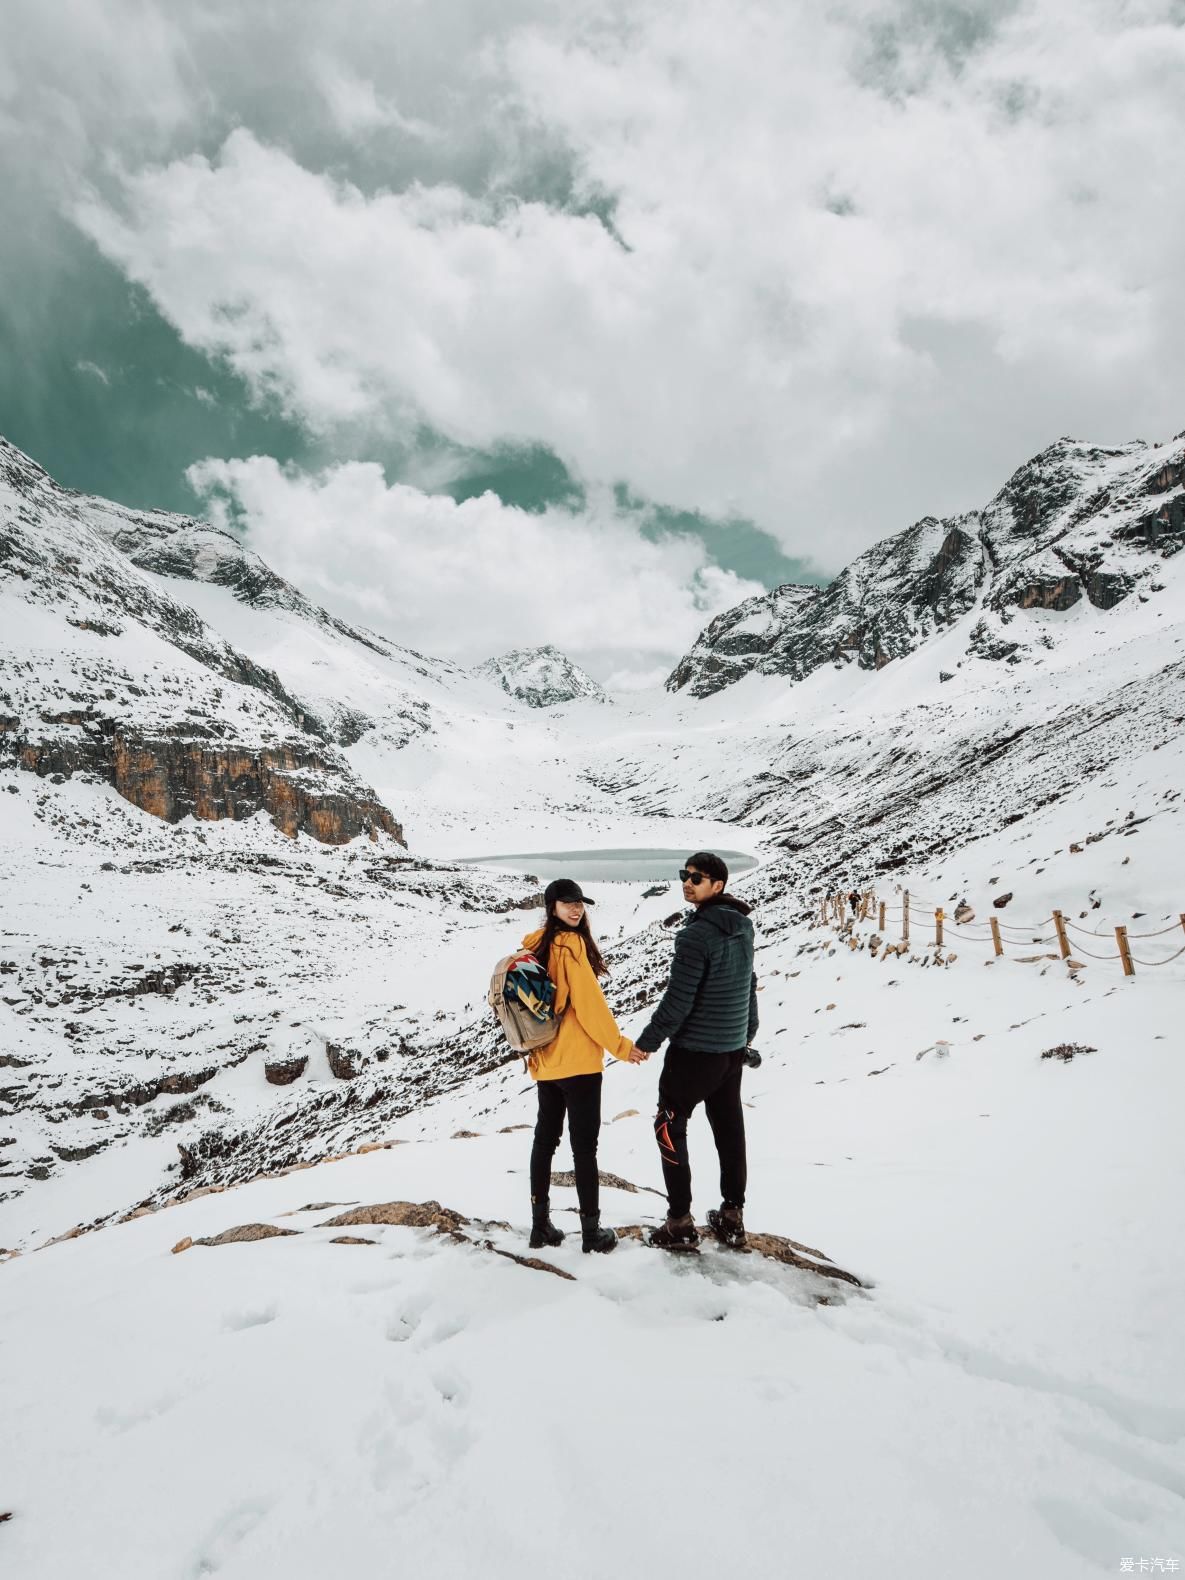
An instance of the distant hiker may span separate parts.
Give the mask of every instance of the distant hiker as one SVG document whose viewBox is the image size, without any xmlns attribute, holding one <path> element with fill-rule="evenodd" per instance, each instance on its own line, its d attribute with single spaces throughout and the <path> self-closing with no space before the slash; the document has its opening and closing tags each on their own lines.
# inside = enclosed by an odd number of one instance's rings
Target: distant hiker
<svg viewBox="0 0 1185 1580">
<path fill-rule="evenodd" d="M 857 914 L 859 906 L 860 898 L 858 891 L 854 890 L 849 893 L 848 898 L 853 918 L 855 918 Z"/>
<path fill-rule="evenodd" d="M 619 1030 L 597 979 L 608 971 L 591 933 L 586 907 L 593 903 L 571 879 L 556 879 L 545 888 L 546 926 L 527 935 L 522 944 L 544 964 L 556 989 L 554 1011 L 560 1022 L 556 1038 L 530 1055 L 528 1069 L 537 1083 L 538 1113 L 530 1162 L 532 1214 L 531 1248 L 560 1244 L 565 1236 L 551 1223 L 549 1201 L 552 1159 L 560 1141 L 566 1113 L 572 1150 L 584 1252 L 610 1252 L 618 1243 L 614 1231 L 600 1226 L 597 1148 L 601 1118 L 601 1091 L 605 1048 L 617 1059 L 637 1064 L 648 1058 Z"/>
<path fill-rule="evenodd" d="M 694 1248 L 699 1239 L 691 1213 L 691 1180 L 687 1142 L 687 1119 L 703 1100 L 719 1156 L 722 1204 L 708 1214 L 709 1225 L 720 1242 L 738 1248 L 745 1244 L 743 1216 L 747 1174 L 741 1079 L 748 1047 L 758 1027 L 753 929 L 747 903 L 725 892 L 729 869 L 718 855 L 700 851 L 679 872 L 685 900 L 697 907 L 677 934 L 669 983 L 655 1012 L 637 1040 L 637 1047 L 648 1053 L 670 1038 L 660 1079 L 655 1129 L 668 1197 L 667 1222 L 650 1234 L 650 1244 L 673 1250 Z"/>
</svg>

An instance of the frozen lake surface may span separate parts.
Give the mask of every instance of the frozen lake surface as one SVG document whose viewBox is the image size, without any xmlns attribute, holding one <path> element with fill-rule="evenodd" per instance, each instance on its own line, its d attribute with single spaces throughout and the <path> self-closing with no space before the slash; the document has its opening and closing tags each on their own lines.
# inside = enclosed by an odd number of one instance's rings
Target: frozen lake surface
<svg viewBox="0 0 1185 1580">
<path fill-rule="evenodd" d="M 525 852 L 468 858 L 464 864 L 481 865 L 531 874 L 546 882 L 559 877 L 568 877 L 580 882 L 677 880 L 678 873 L 690 853 L 686 850 L 636 848 L 593 850 Z M 750 854 L 721 849 L 717 852 L 726 862 L 732 876 L 757 867 L 757 859 Z"/>
</svg>

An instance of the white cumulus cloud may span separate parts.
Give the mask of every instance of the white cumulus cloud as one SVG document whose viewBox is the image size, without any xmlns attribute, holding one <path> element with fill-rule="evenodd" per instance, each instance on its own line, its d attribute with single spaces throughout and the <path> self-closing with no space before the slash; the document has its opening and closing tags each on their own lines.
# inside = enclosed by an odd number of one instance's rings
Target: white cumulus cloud
<svg viewBox="0 0 1185 1580">
<path fill-rule="evenodd" d="M 659 683 L 709 619 L 761 588 L 705 562 L 703 546 L 692 537 L 640 535 L 637 517 L 612 508 L 534 513 L 507 506 L 490 493 L 462 502 L 388 481 L 374 463 L 346 463 L 309 475 L 258 456 L 237 461 L 206 460 L 188 474 L 215 519 L 245 526 L 250 543 L 271 565 L 316 600 L 413 648 L 472 664 L 516 646 L 554 644 L 616 690 Z"/>
<path fill-rule="evenodd" d="M 322 432 L 356 421 L 425 422 L 461 446 L 543 443 L 594 486 L 624 480 L 640 494 L 673 506 L 748 517 L 827 569 L 916 514 L 974 504 L 1027 454 L 1066 430 L 1109 440 L 1176 426 L 1177 371 L 1164 325 L 1174 321 L 1185 248 L 1185 213 L 1170 201 L 1185 133 L 1185 27 L 1177 0 L 1033 0 L 943 8 L 892 0 L 784 6 L 769 0 L 639 0 L 508 11 L 500 32 L 485 19 L 442 105 L 480 84 L 481 118 L 501 114 L 506 148 L 560 151 L 571 179 L 560 193 L 515 184 L 515 158 L 477 190 L 393 165 L 387 185 L 310 165 L 278 139 L 243 123 L 217 151 L 127 167 L 116 198 L 94 195 L 75 209 L 79 223 L 195 345 L 226 359 L 255 387 Z M 317 35 L 317 82 L 355 134 L 402 117 L 407 87 L 386 57 L 328 68 L 333 49 Z"/>
</svg>

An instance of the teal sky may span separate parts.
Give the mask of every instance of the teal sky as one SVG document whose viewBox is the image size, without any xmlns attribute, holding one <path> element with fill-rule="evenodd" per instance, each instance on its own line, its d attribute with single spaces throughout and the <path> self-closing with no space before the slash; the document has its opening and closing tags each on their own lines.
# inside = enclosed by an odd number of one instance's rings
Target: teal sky
<svg viewBox="0 0 1185 1580">
<path fill-rule="evenodd" d="M 541 446 L 487 453 L 461 450 L 429 432 L 325 440 L 251 397 L 241 378 L 185 343 L 142 288 L 131 283 L 72 226 L 55 221 L 52 248 L 41 247 L 36 264 L 12 273 L 0 301 L 0 432 L 67 486 L 133 506 L 195 513 L 201 505 L 186 480 L 186 469 L 197 460 L 265 454 L 310 469 L 349 459 L 381 462 L 390 481 L 420 481 L 423 465 L 439 455 L 445 476 L 436 489 L 460 501 L 492 490 L 506 503 L 536 512 L 550 505 L 581 506 L 585 496 L 580 483 L 554 454 Z M 616 489 L 618 504 L 636 508 L 642 535 L 693 534 L 703 542 L 715 564 L 770 587 L 792 580 L 819 581 L 801 562 L 786 556 L 774 539 L 743 519 L 721 520 L 647 504 L 622 483 Z"/>
<path fill-rule="evenodd" d="M 531 603 L 531 628 L 625 690 L 654 684 L 715 614 L 764 585 L 822 579 L 911 521 L 981 508 L 1021 464 L 1064 434 L 1104 444 L 1179 432 L 1182 400 L 1173 324 L 1185 255 L 1185 211 L 1171 203 L 1185 131 L 1184 0 L 1084 7 L 1076 0 L 880 0 L 834 8 L 720 1 L 654 3 L 449 0 L 288 0 L 284 7 L 220 0 L 186 8 L 155 0 L 6 0 L 0 59 L 0 430 L 65 484 L 139 506 L 200 510 L 185 471 L 200 462 L 204 496 L 306 592 L 427 651 L 482 657 L 520 642 L 515 556 L 554 548 L 547 506 L 566 507 L 559 571 L 580 588 L 578 621 L 559 599 Z"/>
</svg>

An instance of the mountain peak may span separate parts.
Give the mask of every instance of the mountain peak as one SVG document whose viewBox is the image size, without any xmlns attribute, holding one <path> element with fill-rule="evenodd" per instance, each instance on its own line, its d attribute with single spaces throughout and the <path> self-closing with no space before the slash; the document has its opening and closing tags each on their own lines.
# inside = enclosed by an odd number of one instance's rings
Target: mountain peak
<svg viewBox="0 0 1185 1580">
<path fill-rule="evenodd" d="M 1137 440 L 1107 447 L 1064 436 L 1022 465 L 984 508 L 941 519 L 929 515 L 865 550 L 825 588 L 784 587 L 749 600 L 716 617 L 670 675 L 666 689 L 705 698 L 753 672 L 800 680 L 825 664 L 878 670 L 968 620 L 962 651 L 965 658 L 1020 662 L 1053 646 L 1058 638 L 1043 617 L 1048 611 L 1065 612 L 1078 603 L 1107 612 L 1136 592 L 1144 599 L 1156 588 L 1165 562 L 1185 546 L 1185 449 L 1178 441 L 1156 446 Z"/>
<path fill-rule="evenodd" d="M 552 644 L 514 650 L 488 660 L 475 668 L 475 673 L 494 682 L 507 694 L 536 709 L 556 706 L 581 698 L 591 698 L 603 702 L 610 700 L 603 688 L 581 668 Z"/>
</svg>

